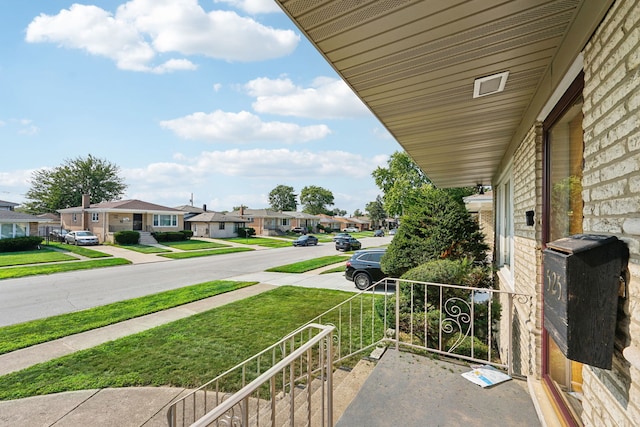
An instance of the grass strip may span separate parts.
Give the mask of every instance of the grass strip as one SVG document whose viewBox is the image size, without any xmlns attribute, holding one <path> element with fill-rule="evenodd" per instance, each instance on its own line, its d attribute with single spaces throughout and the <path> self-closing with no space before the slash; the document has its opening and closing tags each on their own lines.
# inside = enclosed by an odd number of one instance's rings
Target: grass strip
<svg viewBox="0 0 640 427">
<path fill-rule="evenodd" d="M 113 387 L 148 386 L 169 386 L 191 388 L 198 386 L 260 351 L 321 313 L 345 300 L 354 294 L 340 291 L 283 286 L 221 307 L 66 356 L 0 377 L 0 399 L 5 400 L 66 391 Z M 338 314 L 324 318 L 322 322 L 340 324 Z M 365 315 L 370 312 L 372 303 L 364 303 Z M 370 340 L 370 333 L 364 333 L 361 339 L 366 343 Z M 382 334 L 382 327 L 376 323 L 377 335 Z M 342 328 L 340 333 L 347 334 L 348 328 Z M 354 311 L 354 316 L 361 312 Z"/>
<path fill-rule="evenodd" d="M 143 245 L 139 244 L 131 244 L 129 245 L 113 245 L 116 247 L 133 251 L 146 254 L 151 254 L 171 252 L 170 250 L 154 246 Z"/>
<path fill-rule="evenodd" d="M 19 265 L 34 264 L 52 262 L 71 261 L 79 259 L 77 258 L 54 250 L 44 246 L 40 248 L 42 249 L 17 252 L 10 252 L 0 253 L 0 267 L 14 266 Z"/>
<path fill-rule="evenodd" d="M 270 248 L 289 247 L 293 244 L 289 241 L 259 237 L 253 237 L 249 238 L 236 238 L 224 239 L 224 240 L 236 243 L 253 245 L 257 245 Z"/>
<path fill-rule="evenodd" d="M 112 255 L 85 247 L 65 244 L 54 242 L 50 242 L 47 246 L 55 248 L 64 252 L 70 252 L 89 258 L 97 258 L 112 257 Z"/>
<path fill-rule="evenodd" d="M 206 250 L 190 252 L 175 252 L 163 254 L 159 254 L 158 256 L 174 259 L 181 259 L 208 256 L 218 255 L 230 253 L 252 251 L 255 249 L 243 247 L 229 247 L 227 248 L 211 250 Z"/>
<path fill-rule="evenodd" d="M 258 282 L 239 282 L 218 280 L 190 286 L 93 308 L 80 311 L 27 322 L 0 328 L 0 355 L 23 348 L 127 320 L 213 296 L 256 284 Z"/>
<path fill-rule="evenodd" d="M 172 242 L 163 242 L 160 244 L 170 247 L 181 250 L 189 251 L 192 250 L 210 249 L 227 247 L 230 245 L 226 245 L 219 243 L 215 242 L 205 241 L 194 239 L 189 240 Z"/>
<path fill-rule="evenodd" d="M 266 271 L 272 272 L 295 273 L 301 273 L 345 261 L 351 257 L 336 255 L 334 256 L 327 256 L 299 262 L 271 268 Z"/>
<path fill-rule="evenodd" d="M 18 267 L 9 267 L 0 269 L 0 279 L 4 279 L 17 278 L 35 275 L 39 275 L 50 274 L 73 271 L 131 264 L 131 261 L 121 258 L 109 258 L 105 259 L 72 262 L 61 264 L 53 264 Z"/>
<path fill-rule="evenodd" d="M 336 272 L 344 273 L 345 271 L 345 265 L 341 265 L 334 268 L 322 271 L 322 272 L 319 273 L 321 274 L 338 273 Z"/>
</svg>

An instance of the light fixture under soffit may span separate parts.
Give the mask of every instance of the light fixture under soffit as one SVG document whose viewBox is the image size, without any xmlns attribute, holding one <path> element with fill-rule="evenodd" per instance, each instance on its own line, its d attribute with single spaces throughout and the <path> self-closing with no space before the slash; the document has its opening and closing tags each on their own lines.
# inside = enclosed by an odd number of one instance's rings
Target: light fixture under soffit
<svg viewBox="0 0 640 427">
<path fill-rule="evenodd" d="M 504 72 L 476 79 L 474 83 L 474 87 L 473 98 L 477 98 L 488 95 L 501 92 L 504 90 L 509 73 L 509 71 Z"/>
</svg>

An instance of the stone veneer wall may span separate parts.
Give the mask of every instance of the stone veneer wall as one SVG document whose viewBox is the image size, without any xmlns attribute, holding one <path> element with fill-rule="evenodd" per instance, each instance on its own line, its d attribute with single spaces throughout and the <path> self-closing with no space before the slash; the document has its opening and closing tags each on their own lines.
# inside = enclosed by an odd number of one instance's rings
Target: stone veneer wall
<svg viewBox="0 0 640 427">
<path fill-rule="evenodd" d="M 589 426 L 640 426 L 640 265 L 640 154 L 640 0 L 618 0 L 612 7 L 584 50 L 585 87 L 584 92 L 584 138 L 585 142 L 583 190 L 584 208 L 584 232 L 615 235 L 624 240 L 630 248 L 630 279 L 625 297 L 620 298 L 615 354 L 612 371 L 587 366 L 583 367 L 583 422 Z"/>
</svg>

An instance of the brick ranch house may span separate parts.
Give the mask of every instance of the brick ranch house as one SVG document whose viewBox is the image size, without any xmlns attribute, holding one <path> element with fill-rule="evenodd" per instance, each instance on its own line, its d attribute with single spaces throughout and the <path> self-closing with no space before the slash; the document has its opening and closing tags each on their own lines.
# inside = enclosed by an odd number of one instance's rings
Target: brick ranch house
<svg viewBox="0 0 640 427">
<path fill-rule="evenodd" d="M 121 231 L 130 230 L 139 231 L 141 235 L 156 232 L 179 231 L 184 229 L 184 211 L 139 200 L 121 200 L 91 204 L 89 196 L 83 195 L 82 206 L 75 207 L 58 210 L 61 216 L 61 227 L 70 230 L 88 230 L 94 233 L 101 243 L 107 242 L 114 243 L 114 233 Z"/>
<path fill-rule="evenodd" d="M 640 0 L 538 0 L 508 1 L 486 0 L 434 2 L 417 1 L 307 2 L 300 0 L 277 0 L 278 4 L 438 187 L 492 186 L 494 195 L 494 258 L 498 287 L 533 296 L 524 303 L 518 302 L 511 316 L 504 315 L 501 322 L 514 324 L 514 354 L 506 355 L 505 336 L 500 336 L 501 357 L 513 357 L 513 367 L 528 378 L 529 389 L 545 425 L 640 426 L 640 140 Z M 604 258 L 619 261 L 619 273 L 599 277 L 589 273 L 564 282 L 579 270 L 556 271 L 545 251 L 565 237 L 583 234 L 610 237 L 625 247 Z M 566 328 L 577 334 L 599 334 L 601 341 L 589 340 L 579 354 L 574 354 L 572 337 L 558 333 L 554 309 L 576 303 L 571 297 L 585 292 L 589 294 L 571 309 L 580 314 L 580 323 L 566 316 Z M 599 263 L 581 266 L 586 271 L 599 271 Z M 566 251 L 566 258 L 579 259 L 581 253 Z M 613 300 L 613 317 L 605 302 Z"/>
</svg>

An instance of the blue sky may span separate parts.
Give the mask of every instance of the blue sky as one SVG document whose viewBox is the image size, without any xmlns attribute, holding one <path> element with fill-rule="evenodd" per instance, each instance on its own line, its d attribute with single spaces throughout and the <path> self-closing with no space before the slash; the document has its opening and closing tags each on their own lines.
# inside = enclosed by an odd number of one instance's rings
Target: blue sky
<svg viewBox="0 0 640 427">
<path fill-rule="evenodd" d="M 243 204 L 252 208 L 268 207 L 268 193 L 279 184 L 292 186 L 297 194 L 304 186 L 317 185 L 332 191 L 336 207 L 348 211 L 361 210 L 380 193 L 370 174 L 378 166 L 385 166 L 389 155 L 401 148 L 343 82 L 272 0 L 150 0 L 73 2 L 56 0 L 0 1 L 0 199 L 22 203 L 34 170 L 59 166 L 66 160 L 93 154 L 118 166 L 127 187 L 125 199 L 139 199 L 167 206 L 189 205 L 193 193 L 193 204 L 220 211 Z"/>
</svg>

